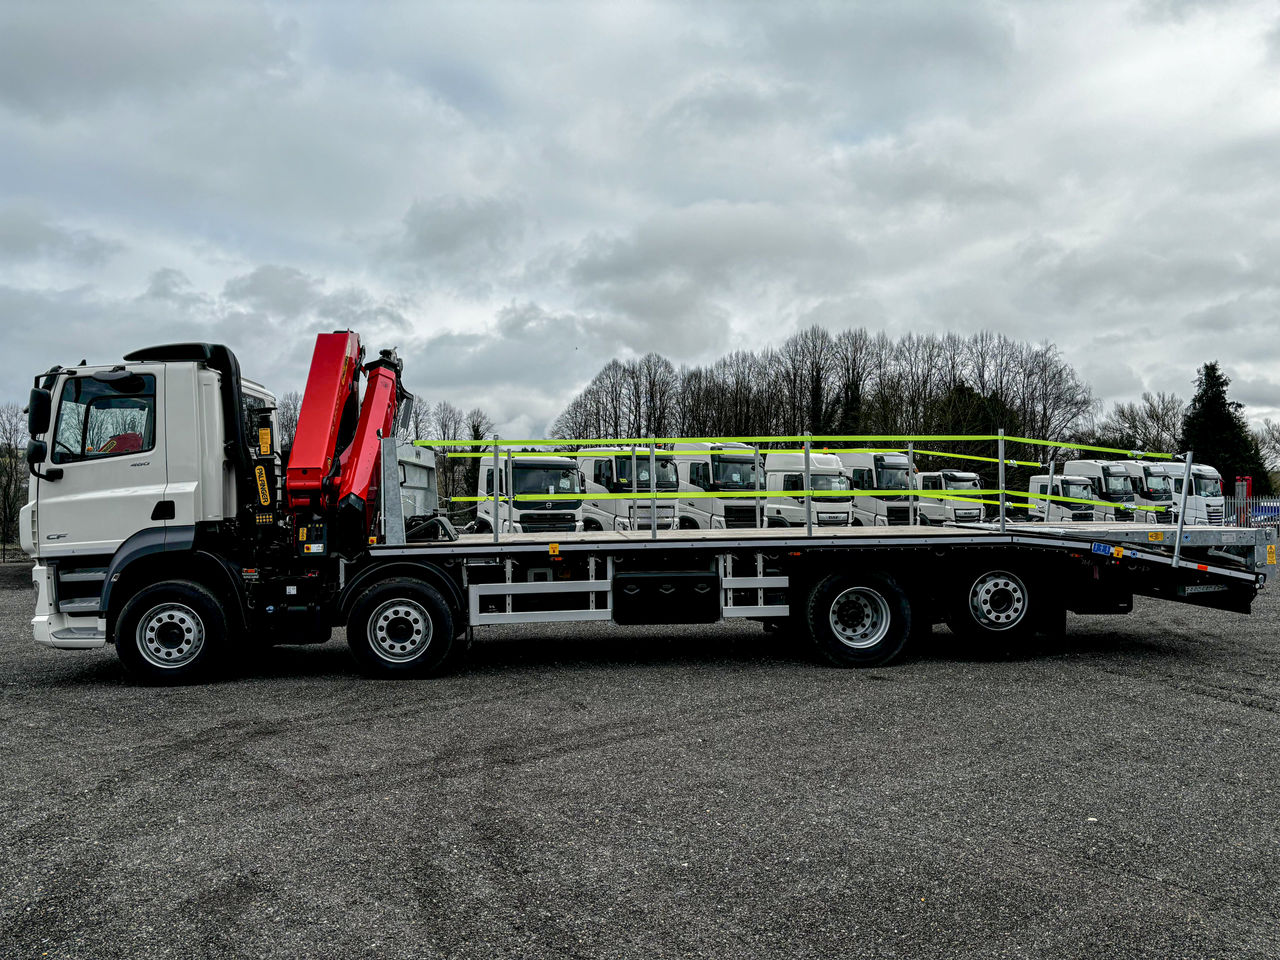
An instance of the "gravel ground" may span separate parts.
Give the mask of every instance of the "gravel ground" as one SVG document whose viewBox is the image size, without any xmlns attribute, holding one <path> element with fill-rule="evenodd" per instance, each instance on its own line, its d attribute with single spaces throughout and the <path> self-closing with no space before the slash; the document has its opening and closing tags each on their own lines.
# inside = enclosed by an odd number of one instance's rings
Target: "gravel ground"
<svg viewBox="0 0 1280 960">
<path fill-rule="evenodd" d="M 127 683 L 112 651 L 46 652 L 29 639 L 26 569 L 0 569 L 0 957 L 774 957 L 1275 957 L 1280 954 L 1280 837 L 1278 593 L 1263 594 L 1252 618 L 1143 601 L 1129 618 L 1072 618 L 1068 640 L 1008 657 L 986 658 L 956 649 L 942 627 L 899 665 L 860 673 L 823 668 L 752 624 L 690 629 L 502 628 L 482 633 L 463 671 L 436 681 L 384 682 L 358 678 L 343 643 L 271 651 L 241 679 L 202 687 L 151 690 Z"/>
</svg>

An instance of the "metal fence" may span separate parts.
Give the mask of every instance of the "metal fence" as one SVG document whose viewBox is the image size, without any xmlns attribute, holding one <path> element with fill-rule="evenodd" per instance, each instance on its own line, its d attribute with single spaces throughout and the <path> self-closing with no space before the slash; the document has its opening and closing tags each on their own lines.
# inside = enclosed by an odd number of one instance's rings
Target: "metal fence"
<svg viewBox="0 0 1280 960">
<path fill-rule="evenodd" d="M 1280 527 L 1280 497 L 1252 497 L 1248 498 L 1226 497 L 1224 507 L 1224 524 L 1228 526 L 1261 527 Z"/>
</svg>

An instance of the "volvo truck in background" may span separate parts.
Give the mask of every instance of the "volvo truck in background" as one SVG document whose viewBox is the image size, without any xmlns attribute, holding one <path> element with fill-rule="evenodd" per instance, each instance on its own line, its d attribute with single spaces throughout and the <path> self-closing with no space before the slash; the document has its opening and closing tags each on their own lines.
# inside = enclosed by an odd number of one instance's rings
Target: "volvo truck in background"
<svg viewBox="0 0 1280 960">
<path fill-rule="evenodd" d="M 1221 475 L 1215 468 L 1205 464 L 1192 463 L 1191 484 L 1186 497 L 1186 524 L 1223 526 L 1224 522 L 1225 500 Z M 1183 490 L 1183 476 L 1175 465 L 1170 467 L 1175 503 L 1180 503 Z"/>
<path fill-rule="evenodd" d="M 593 495 L 605 493 L 643 493 L 651 489 L 650 452 L 646 447 L 633 450 L 593 450 L 579 459 L 587 493 Z M 587 500 L 584 505 L 584 530 L 651 530 L 655 525 L 654 509 L 651 503 L 643 500 L 618 499 Z M 667 493 L 679 490 L 679 479 L 676 463 L 669 453 L 661 452 L 656 457 L 653 487 L 659 492 Z M 658 499 L 656 510 L 656 529 L 674 529 L 678 527 L 678 507 L 676 499 Z"/>
<path fill-rule="evenodd" d="M 803 453 L 769 453 L 764 457 L 765 487 L 770 493 L 765 506 L 766 526 L 806 526 L 806 497 L 795 493 L 805 490 L 805 457 Z M 852 522 L 852 496 L 839 491 L 850 491 L 850 482 L 839 457 L 833 454 L 811 453 L 809 457 L 809 490 L 834 492 L 830 495 L 812 497 L 809 516 L 814 526 L 850 526 Z"/>
<path fill-rule="evenodd" d="M 1135 518 L 1138 522 L 1160 524 L 1173 524 L 1177 522 L 1177 503 L 1174 498 L 1170 469 L 1178 469 L 1161 462 L 1137 460 L 1119 461 L 1127 470 L 1135 498 Z"/>
<path fill-rule="evenodd" d="M 1088 477 L 1075 475 L 1054 475 L 1051 492 L 1049 488 L 1049 475 L 1034 475 L 1029 479 L 1028 492 L 1031 496 L 1028 501 L 1028 518 L 1033 521 L 1062 522 L 1087 522 L 1095 520 L 1095 508 L 1085 503 L 1036 499 L 1036 493 L 1043 497 L 1047 495 L 1070 498 L 1077 500 L 1095 500 L 1096 496 L 1092 482 Z"/>
<path fill-rule="evenodd" d="M 984 505 L 961 500 L 932 497 L 919 497 L 917 505 L 917 522 L 928 524 L 939 524 L 949 522 L 969 523 L 980 522 L 984 515 Z M 922 491 L 936 491 L 941 492 L 954 491 L 958 494 L 982 489 L 982 481 L 977 473 L 951 470 L 922 472 L 916 475 L 916 488 Z"/>
<path fill-rule="evenodd" d="M 496 523 L 501 531 L 517 533 L 582 531 L 584 527 L 584 502 L 580 500 L 517 500 L 509 503 L 505 500 L 511 490 L 517 496 L 579 494 L 583 492 L 579 468 L 574 459 L 554 456 L 522 457 L 498 460 L 499 502 L 488 500 L 477 503 L 476 532 L 489 533 L 494 530 L 496 509 Z M 494 466 L 492 461 L 481 460 L 477 496 L 493 497 L 494 493 Z"/>
<path fill-rule="evenodd" d="M 853 490 L 901 490 L 902 494 L 855 495 L 853 501 L 853 525 L 861 526 L 906 525 L 910 523 L 909 493 L 911 486 L 909 475 L 910 467 L 906 454 L 888 452 L 882 453 L 838 453 Z"/>
<path fill-rule="evenodd" d="M 668 453 L 676 464 L 680 491 L 693 493 L 739 492 L 756 490 L 758 464 L 755 450 L 743 443 L 706 443 L 696 442 L 674 445 Z M 715 497 L 698 496 L 679 500 L 678 526 L 689 529 L 712 529 L 751 528 L 757 526 L 757 505 L 754 499 L 746 497 Z"/>
<path fill-rule="evenodd" d="M 1067 460 L 1062 467 L 1064 475 L 1086 477 L 1093 487 L 1092 499 L 1106 502 L 1107 506 L 1095 505 L 1093 519 L 1099 521 L 1132 521 L 1134 517 L 1135 496 L 1127 467 L 1121 462 L 1097 459 Z"/>
</svg>

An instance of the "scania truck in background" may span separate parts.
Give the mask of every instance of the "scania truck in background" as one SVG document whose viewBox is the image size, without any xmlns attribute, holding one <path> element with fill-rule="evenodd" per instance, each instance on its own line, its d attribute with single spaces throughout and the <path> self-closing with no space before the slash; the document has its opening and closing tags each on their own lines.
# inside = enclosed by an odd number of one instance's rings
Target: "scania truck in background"
<svg viewBox="0 0 1280 960">
<path fill-rule="evenodd" d="M 650 489 L 650 451 L 646 448 L 631 450 L 592 450 L 578 458 L 585 481 L 584 491 L 588 494 L 644 493 Z M 664 498 L 657 501 L 656 515 L 650 502 L 632 499 L 585 500 L 583 510 L 585 530 L 647 530 L 651 529 L 668 530 L 678 527 L 678 501 Z M 679 490 L 679 479 L 676 464 L 670 455 L 664 452 L 655 457 L 654 488 L 664 494 Z"/>
<path fill-rule="evenodd" d="M 499 529 L 511 532 L 564 532 L 581 531 L 584 527 L 584 501 L 559 499 L 541 502 L 525 499 L 503 500 L 513 488 L 515 495 L 533 496 L 540 494 L 563 495 L 583 492 L 578 464 L 571 458 L 549 456 L 531 457 L 523 456 L 500 459 L 498 464 L 500 501 L 483 500 L 478 503 L 475 530 L 481 533 L 493 532 L 496 505 Z M 493 497 L 493 468 L 491 461 L 481 460 L 477 496 Z"/>
<path fill-rule="evenodd" d="M 902 494 L 855 495 L 853 501 L 853 525 L 860 526 L 906 525 L 910 523 L 910 464 L 906 455 L 899 453 L 842 453 L 838 454 L 854 490 L 901 490 Z"/>
<path fill-rule="evenodd" d="M 622 625 L 705 624 L 731 619 L 783 624 L 778 641 L 804 644 L 834 666 L 878 666 L 893 660 L 921 627 L 945 619 L 956 633 L 955 646 L 995 639 L 1009 645 L 1066 629 L 1065 613 L 1126 614 L 1136 594 L 1244 613 L 1276 567 L 1276 529 L 1188 526 L 1175 538 L 1166 528 L 1133 524 L 882 527 L 817 526 L 723 531 L 609 529 L 460 535 L 443 516 L 404 516 L 406 478 L 394 437 L 412 401 L 401 387 L 401 362 L 390 350 L 367 362 L 358 335 L 345 331 L 318 336 L 288 465 L 280 461 L 272 393 L 242 378 L 234 353 L 222 345 L 172 343 L 127 353 L 122 361 L 53 368 L 36 376 L 28 409 L 29 502 L 21 511 L 21 546 L 34 562 L 34 638 L 50 648 L 89 649 L 111 643 L 131 673 L 158 682 L 201 678 L 218 666 L 249 667 L 273 644 L 323 643 L 338 626 L 363 671 L 386 677 L 440 673 L 461 656 L 474 629 L 500 625 L 598 621 Z M 638 492 L 619 502 L 649 506 L 639 458 L 620 450 L 594 461 L 610 464 L 609 481 Z M 662 488 L 679 497 L 674 463 L 664 457 Z M 572 502 L 585 494 L 543 495 Z"/>
<path fill-rule="evenodd" d="M 1085 503 L 1070 502 L 1073 500 L 1096 500 L 1094 487 L 1090 479 L 1084 476 L 1058 475 L 1053 476 L 1052 490 L 1049 489 L 1049 475 L 1033 475 L 1029 480 L 1028 493 L 1032 495 L 1028 500 L 1028 518 L 1033 521 L 1064 522 L 1090 522 L 1095 520 L 1095 507 Z M 1072 499 L 1061 501 L 1035 498 L 1036 493 L 1043 497 L 1048 495 Z"/>
<path fill-rule="evenodd" d="M 765 488 L 771 493 L 765 504 L 765 518 L 767 526 L 780 527 L 784 526 L 801 527 L 806 526 L 806 500 L 810 498 L 809 516 L 813 525 L 821 527 L 850 526 L 852 522 L 852 496 L 840 493 L 851 489 L 840 458 L 832 454 L 811 453 L 809 459 L 809 490 L 830 492 L 809 498 L 789 491 L 805 491 L 805 457 L 803 453 L 768 452 L 765 457 Z"/>
<path fill-rule="evenodd" d="M 1169 470 L 1179 467 L 1151 461 L 1127 460 L 1120 462 L 1127 471 L 1134 494 L 1135 520 L 1143 523 L 1168 524 L 1176 523 L 1178 503 L 1175 499 Z"/>
<path fill-rule="evenodd" d="M 917 522 L 937 524 L 950 522 L 965 523 L 978 523 L 984 518 L 984 506 L 980 503 L 974 503 L 961 500 L 922 496 L 917 499 Z M 915 479 L 915 488 L 922 491 L 954 492 L 961 496 L 966 491 L 982 490 L 982 481 L 977 473 L 953 470 L 942 470 L 918 473 Z"/>
<path fill-rule="evenodd" d="M 746 444 L 695 442 L 674 445 L 666 450 L 675 462 L 681 491 L 697 494 L 750 491 L 756 488 L 758 463 L 754 450 Z M 751 498 L 694 496 L 679 501 L 678 526 L 688 529 L 737 529 L 757 526 L 757 504 Z"/>
<path fill-rule="evenodd" d="M 1073 476 L 1083 476 L 1089 480 L 1094 489 L 1092 499 L 1106 502 L 1109 506 L 1094 506 L 1094 519 L 1102 522 L 1133 521 L 1135 497 L 1127 468 L 1118 461 L 1094 459 L 1067 460 L 1063 465 L 1063 474 Z"/>
<path fill-rule="evenodd" d="M 1206 464 L 1192 463 L 1191 484 L 1186 501 L 1186 524 L 1223 526 L 1224 522 L 1225 500 L 1221 475 L 1215 468 Z M 1183 490 L 1183 473 L 1171 467 L 1175 502 L 1180 502 Z"/>
</svg>

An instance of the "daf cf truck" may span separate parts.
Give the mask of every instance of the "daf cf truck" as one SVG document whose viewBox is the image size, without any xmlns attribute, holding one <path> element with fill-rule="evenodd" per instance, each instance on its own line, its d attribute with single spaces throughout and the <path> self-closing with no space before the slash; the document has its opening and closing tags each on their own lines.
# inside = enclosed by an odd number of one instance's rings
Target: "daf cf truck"
<svg viewBox="0 0 1280 960">
<path fill-rule="evenodd" d="M 118 360 L 51 368 L 35 377 L 28 408 L 29 501 L 21 510 L 21 545 L 33 562 L 33 638 L 47 647 L 74 651 L 112 645 L 130 674 L 149 682 L 191 681 L 251 667 L 271 645 L 327 642 L 336 626 L 363 672 L 386 678 L 439 674 L 460 660 L 473 636 L 490 625 L 537 624 L 537 636 L 565 621 L 632 625 L 709 624 L 731 619 L 781 625 L 775 640 L 842 667 L 880 666 L 894 660 L 921 629 L 943 619 L 954 629 L 956 649 L 997 640 L 1009 648 L 1067 629 L 1066 613 L 1124 614 L 1136 595 L 1245 613 L 1276 568 L 1276 530 L 1190 525 L 1179 531 L 1136 523 L 898 527 L 819 526 L 737 530 L 613 529 L 459 534 L 443 516 L 405 516 L 406 490 L 394 436 L 412 400 L 401 386 L 401 361 L 390 350 L 369 361 L 355 332 L 342 331 L 318 336 L 289 461 L 280 459 L 272 392 L 242 377 L 236 355 L 222 344 L 176 343 L 137 350 Z M 648 506 L 653 497 L 627 449 L 594 459 L 610 466 L 611 500 Z M 590 501 L 591 491 L 539 494 L 550 502 Z M 668 461 L 663 483 L 677 499 L 675 464 Z M 427 441 L 437 451 L 471 441 Z"/>
<path fill-rule="evenodd" d="M 984 506 L 980 503 L 967 502 L 963 500 L 921 496 L 916 504 L 917 522 L 925 524 L 940 524 L 949 522 L 966 523 L 980 522 L 984 516 Z M 962 496 L 965 491 L 974 491 L 982 489 L 982 481 L 977 473 L 953 470 L 921 472 L 916 475 L 916 489 L 923 491 L 952 492 Z"/>
<path fill-rule="evenodd" d="M 909 493 L 911 488 L 909 460 L 904 453 L 838 453 L 853 490 L 903 491 L 899 493 L 855 494 L 853 501 L 853 525 L 861 526 L 909 525 L 911 520 Z"/>
<path fill-rule="evenodd" d="M 789 526 L 802 527 L 806 525 L 806 500 L 811 501 L 808 506 L 810 520 L 814 526 L 825 527 L 851 526 L 852 521 L 852 497 L 848 493 L 850 485 L 840 458 L 832 454 L 811 453 L 809 457 L 809 489 L 822 492 L 812 498 L 796 494 L 805 490 L 805 457 L 803 453 L 770 452 L 765 455 L 765 487 L 770 493 L 765 508 L 767 525 L 775 527 Z"/>
<path fill-rule="evenodd" d="M 641 494 L 653 488 L 665 496 L 657 501 L 656 511 L 651 502 L 638 499 L 585 499 L 583 511 L 584 528 L 588 530 L 668 530 L 678 527 L 678 501 L 666 496 L 679 490 L 679 478 L 675 460 L 666 452 L 657 454 L 651 483 L 650 454 L 648 448 L 631 450 L 593 450 L 578 459 L 584 478 L 584 491 L 589 494 Z"/>
<path fill-rule="evenodd" d="M 694 442 L 674 445 L 669 452 L 676 465 L 680 491 L 696 494 L 745 492 L 756 489 L 758 464 L 754 449 L 742 443 Z M 687 529 L 739 529 L 757 526 L 758 506 L 753 498 L 693 496 L 679 501 L 678 525 Z"/>
<path fill-rule="evenodd" d="M 1054 475 L 1052 482 L 1052 490 L 1049 489 L 1049 475 L 1034 475 L 1029 479 L 1028 493 L 1032 495 L 1028 500 L 1028 518 L 1033 521 L 1062 522 L 1090 522 L 1095 520 L 1095 506 L 1072 501 L 1095 500 L 1095 491 L 1091 480 L 1086 476 Z M 1047 496 L 1070 498 L 1069 500 L 1048 500 Z M 1036 499 L 1036 493 L 1046 499 Z"/>
<path fill-rule="evenodd" d="M 1216 469 L 1206 464 L 1192 463 L 1191 484 L 1186 497 L 1186 524 L 1220 526 L 1224 524 L 1225 501 L 1222 478 Z M 1171 470 L 1175 503 L 1181 503 L 1183 488 L 1183 475 L 1175 465 Z"/>
<path fill-rule="evenodd" d="M 1127 470 L 1134 495 L 1135 518 L 1138 522 L 1170 525 L 1176 522 L 1178 504 L 1175 499 L 1170 471 L 1179 469 L 1179 465 L 1140 460 L 1119 461 Z"/>
</svg>

